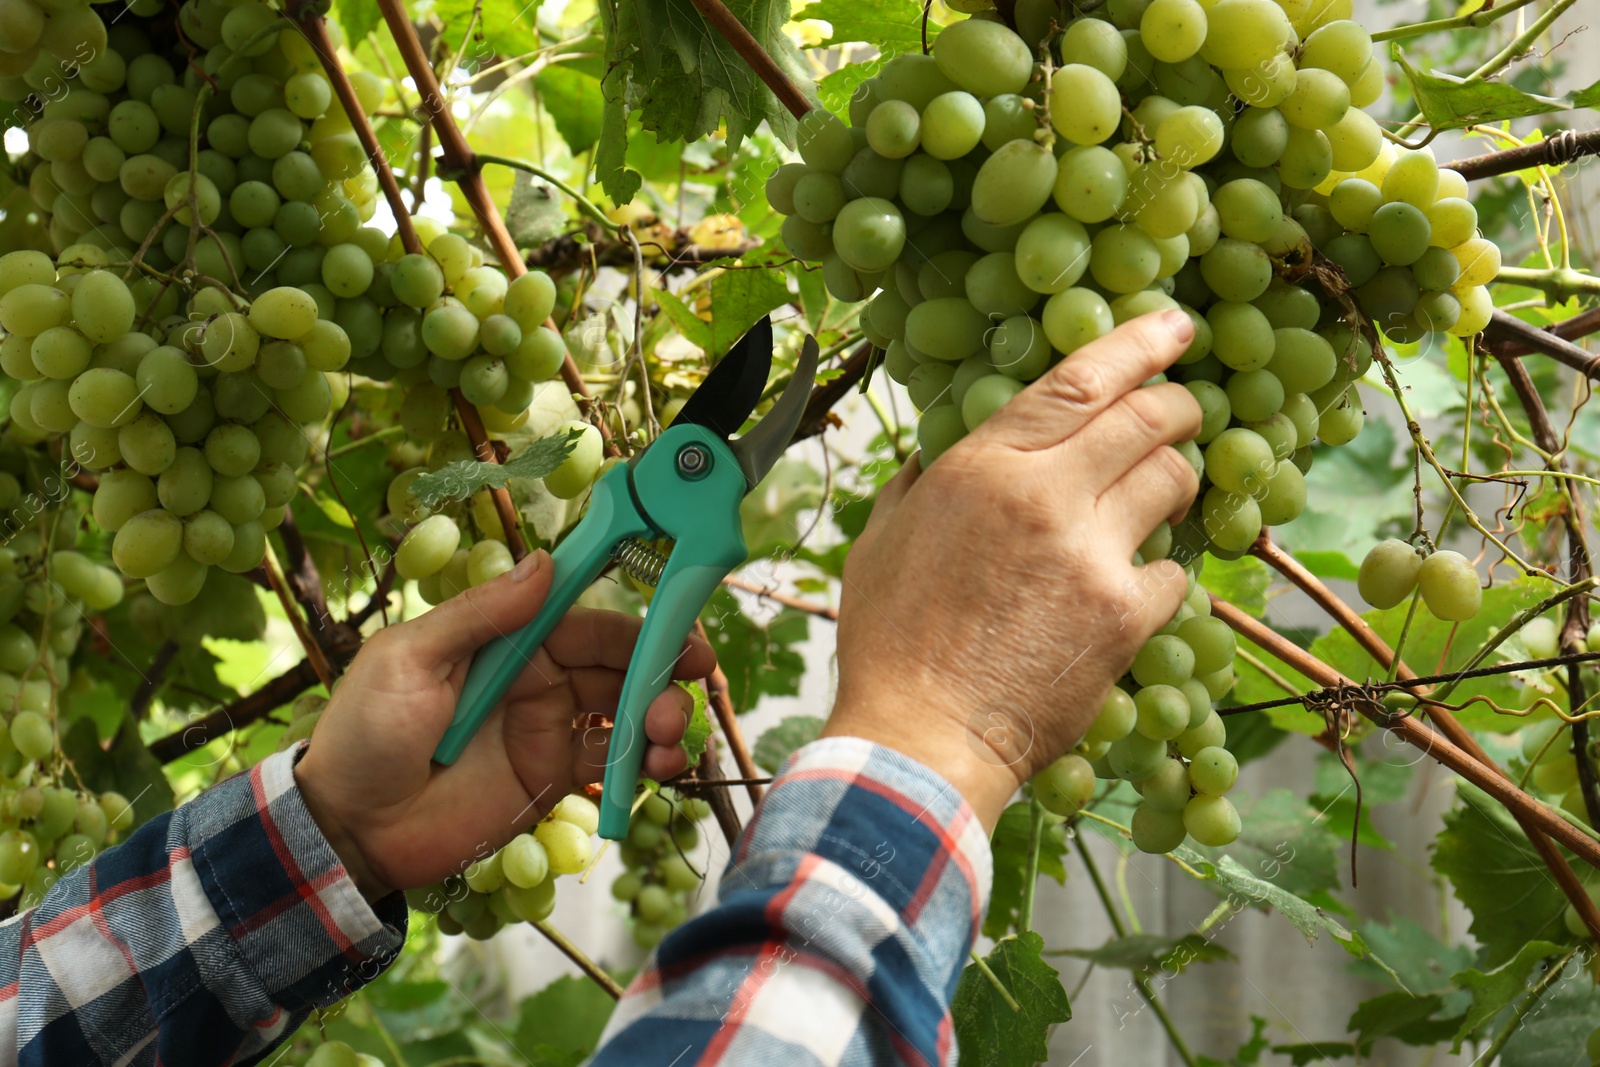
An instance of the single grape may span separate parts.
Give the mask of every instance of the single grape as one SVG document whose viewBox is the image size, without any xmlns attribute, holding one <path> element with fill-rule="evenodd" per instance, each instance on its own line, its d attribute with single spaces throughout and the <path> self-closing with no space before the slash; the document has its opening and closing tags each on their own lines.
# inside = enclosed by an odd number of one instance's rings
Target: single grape
<svg viewBox="0 0 1600 1067">
<path fill-rule="evenodd" d="M 592 842 L 589 834 L 579 827 L 569 822 L 554 819 L 541 822 L 534 831 L 535 838 L 545 851 L 551 873 L 558 875 L 574 874 L 580 872 L 588 865 L 592 852 Z"/>
<path fill-rule="evenodd" d="M 1242 828 L 1240 817 L 1230 801 L 1221 796 L 1201 795 L 1192 799 L 1182 812 L 1182 823 L 1187 832 L 1199 844 L 1214 847 L 1226 846 L 1236 840 Z"/>
<path fill-rule="evenodd" d="M 1185 813 L 1165 811 L 1146 801 L 1136 808 L 1131 823 L 1132 839 L 1135 846 L 1141 851 L 1152 854 L 1162 854 L 1170 852 L 1182 844 L 1186 834 Z"/>
<path fill-rule="evenodd" d="M 1095 790 L 1095 775 L 1088 761 L 1079 756 L 1069 754 L 1055 761 L 1034 775 L 1032 782 L 1035 796 L 1046 810 L 1063 817 L 1073 817 L 1086 806 L 1092 798 Z"/>
<path fill-rule="evenodd" d="M 1447 621 L 1457 622 L 1469 620 L 1476 615 L 1482 601 L 1482 591 L 1477 573 L 1469 560 L 1459 553 L 1445 550 L 1436 552 L 1424 559 L 1417 571 L 1417 581 L 1424 603 L 1437 618 Z"/>
</svg>

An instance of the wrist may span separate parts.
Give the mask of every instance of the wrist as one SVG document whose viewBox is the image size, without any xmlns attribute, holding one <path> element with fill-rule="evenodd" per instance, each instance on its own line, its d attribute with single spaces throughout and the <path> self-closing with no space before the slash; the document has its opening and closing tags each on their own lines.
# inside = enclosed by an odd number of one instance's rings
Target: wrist
<svg viewBox="0 0 1600 1067">
<path fill-rule="evenodd" d="M 370 904 L 375 902 L 395 891 L 376 874 L 356 839 L 325 794 L 309 746 L 295 766 L 296 783 L 308 811 L 330 847 L 338 858 L 357 889 Z"/>
<path fill-rule="evenodd" d="M 819 737 L 856 737 L 887 747 L 919 762 L 946 780 L 972 808 L 988 834 L 1019 787 L 1031 736 L 1021 739 L 989 722 L 984 714 L 973 715 L 971 724 L 906 700 L 858 702 L 840 698 Z"/>
</svg>

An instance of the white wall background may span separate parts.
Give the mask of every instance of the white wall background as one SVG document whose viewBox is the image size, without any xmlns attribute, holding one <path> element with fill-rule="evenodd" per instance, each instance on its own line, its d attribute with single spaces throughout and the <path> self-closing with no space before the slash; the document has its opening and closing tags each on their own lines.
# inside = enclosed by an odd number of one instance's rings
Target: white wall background
<svg viewBox="0 0 1600 1067">
<path fill-rule="evenodd" d="M 1274 1044 L 1344 1039 L 1346 1021 L 1357 1002 L 1382 991 L 1346 973 L 1351 957 L 1327 936 L 1309 946 L 1288 922 L 1275 914 L 1248 912 L 1223 925 L 1215 937 L 1238 961 L 1194 967 L 1167 985 L 1161 994 L 1195 1052 L 1227 1059 L 1250 1034 L 1250 1016 L 1266 1017 Z M 1396 845 L 1395 852 L 1362 851 L 1360 888 L 1344 896 L 1364 917 L 1407 917 L 1438 934 L 1461 938 L 1468 918 L 1429 878 L 1428 849 L 1453 792 L 1448 774 L 1425 761 L 1416 776 L 1411 801 L 1381 811 L 1378 829 Z M 1182 1067 L 1155 1018 L 1128 984 L 1126 971 L 1093 973 L 1073 999 L 1074 1021 L 1056 1028 L 1051 1041 L 1051 1063 L 1137 1067 Z M 1126 870 L 1126 888 L 1146 931 L 1178 935 L 1189 931 L 1212 911 L 1218 901 L 1162 858 L 1135 856 Z M 611 967 L 632 967 L 640 957 L 618 920 L 623 912 L 604 891 L 619 868 L 608 856 L 592 877 L 597 884 L 580 893 L 563 886 L 553 921 L 595 957 Z M 1034 923 L 1051 947 L 1093 947 L 1112 934 L 1081 864 L 1069 856 L 1067 886 L 1041 881 Z M 487 946 L 466 945 L 458 965 L 506 974 L 505 993 L 513 999 L 541 987 L 556 973 L 576 970 L 533 930 L 518 927 Z M 741 720 L 750 741 L 786 714 L 825 714 L 832 691 L 833 627 L 816 619 L 805 652 L 808 668 L 798 698 L 768 699 Z M 1293 737 L 1267 758 L 1248 766 L 1238 788 L 1249 795 L 1284 786 L 1304 793 L 1320 749 Z M 1584 0 L 1563 17 L 1552 40 L 1574 32 L 1553 54 L 1567 64 L 1561 88 L 1581 87 L 1600 79 L 1600 61 L 1592 32 L 1579 32 L 1598 9 Z M 1399 1067 L 1469 1064 L 1472 1056 L 1415 1050 L 1384 1041 L 1370 1062 Z M 1424 18 L 1421 3 L 1357 0 L 1357 16 L 1374 29 Z M 1575 170 L 1575 230 L 1592 249 L 1595 182 L 1592 163 Z M 1279 623 L 1310 623 L 1318 618 L 1316 610 L 1291 590 L 1273 601 L 1271 610 Z M 864 407 L 844 419 L 856 431 L 830 443 L 848 455 L 875 423 Z M 1489 150 L 1484 141 L 1462 146 L 1451 137 L 1435 143 L 1442 160 Z M 1084 978 L 1085 964 L 1067 958 L 1057 961 L 1069 992 Z M 1115 875 L 1115 852 L 1098 840 L 1094 848 L 1107 879 Z M 722 840 L 708 821 L 713 871 L 727 859 Z M 1596 124 L 1591 114 L 1573 117 L 1579 127 Z M 749 808 L 742 790 L 734 791 L 743 812 Z M 805 445 L 820 460 L 820 442 Z M 1263 1063 L 1288 1062 L 1268 1053 Z"/>
</svg>

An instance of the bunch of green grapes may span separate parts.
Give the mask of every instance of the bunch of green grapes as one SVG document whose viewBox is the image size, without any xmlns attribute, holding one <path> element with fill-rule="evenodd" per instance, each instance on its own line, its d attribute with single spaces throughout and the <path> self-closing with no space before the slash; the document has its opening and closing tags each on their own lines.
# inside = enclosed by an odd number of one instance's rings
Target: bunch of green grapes
<svg viewBox="0 0 1600 1067">
<path fill-rule="evenodd" d="M 1358 576 L 1358 590 L 1363 599 L 1373 607 L 1383 609 L 1394 607 L 1418 590 L 1428 611 L 1439 619 L 1452 622 L 1466 621 L 1476 616 L 1482 604 L 1482 592 L 1477 572 L 1471 561 L 1461 554 L 1450 550 L 1435 551 L 1425 556 L 1410 544 L 1398 539 L 1387 539 L 1373 547 L 1362 560 Z M 1530 629 L 1542 636 L 1543 629 L 1531 625 L 1523 631 L 1526 640 Z M 1549 656 L 1555 656 L 1556 638 L 1551 635 Z M 1554 626 L 1547 618 L 1534 622 Z"/>
<path fill-rule="evenodd" d="M 612 897 L 628 905 L 635 943 L 645 951 L 655 946 L 666 933 L 689 918 L 692 894 L 698 890 L 704 878 L 686 856 L 700 843 L 697 822 L 710 816 L 710 807 L 704 800 L 683 798 L 675 790 L 667 788 L 647 795 L 633 813 L 627 837 L 619 850 L 626 870 L 611 884 Z"/>
<path fill-rule="evenodd" d="M 326 1041 L 319 1045 L 306 1061 L 305 1067 L 385 1067 L 384 1061 L 369 1054 L 357 1052 L 344 1042 L 338 1041 Z"/>
<path fill-rule="evenodd" d="M 598 828 L 599 808 L 586 796 L 572 793 L 563 799 L 529 831 L 518 835 L 500 850 L 471 864 L 464 872 L 425 889 L 406 892 L 411 908 L 436 915 L 440 930 L 447 934 L 464 934 L 478 940 L 488 939 L 507 923 L 543 921 L 554 908 L 556 877 L 584 872 L 593 858 L 593 836 Z"/>
<path fill-rule="evenodd" d="M 1225 795 L 1235 786 L 1238 764 L 1225 746 L 1226 727 L 1212 705 L 1233 687 L 1234 634 L 1226 624 L 1210 615 L 1210 599 L 1202 586 L 1195 582 L 1177 616 L 1140 650 L 1128 675 L 1111 691 L 1078 748 L 1037 773 L 1031 781 L 1032 793 L 1047 810 L 1062 817 L 1074 816 L 1093 800 L 1097 779 L 1129 781 L 1141 797 L 1131 824 L 1134 845 L 1145 852 L 1167 853 L 1190 837 L 1202 845 L 1223 846 L 1237 839 L 1241 828 L 1239 815 Z"/>
</svg>

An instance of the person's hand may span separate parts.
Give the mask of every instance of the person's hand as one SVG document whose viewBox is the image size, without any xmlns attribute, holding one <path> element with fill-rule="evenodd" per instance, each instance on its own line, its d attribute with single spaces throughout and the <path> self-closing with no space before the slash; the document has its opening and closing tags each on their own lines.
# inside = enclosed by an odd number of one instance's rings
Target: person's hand
<svg viewBox="0 0 1600 1067">
<path fill-rule="evenodd" d="M 548 595 L 554 567 L 543 551 L 529 555 L 513 571 L 446 601 L 419 618 L 378 631 L 357 655 L 323 712 L 308 750 L 296 767 L 296 778 L 311 813 L 368 899 L 433 883 L 461 869 L 465 860 L 486 855 L 529 827 L 569 792 L 603 777 L 610 731 L 574 727 L 580 714 L 614 712 L 642 618 L 576 607 L 560 623 L 452 767 L 434 765 L 430 757 L 449 724 L 472 658 L 480 646 L 531 621 Z M 685 755 L 679 744 L 692 704 L 688 692 L 670 684 L 648 709 L 643 773 L 662 781 L 685 769 Z M 676 679 L 703 677 L 714 668 L 714 656 L 706 642 L 692 638 L 673 670 Z"/>
<path fill-rule="evenodd" d="M 1019 784 L 1077 742 L 1093 720 L 1104 697 L 1146 639 L 1175 614 L 1187 589 L 1184 571 L 1170 560 L 1133 567 L 1133 552 L 1159 522 L 1179 520 L 1197 490 L 1197 473 L 1170 444 L 1194 437 L 1200 426 L 1200 407 L 1181 384 L 1138 387 L 1181 356 L 1194 332 L 1186 314 L 1169 311 L 1132 320 L 1065 359 L 922 472 L 915 459 L 884 487 L 867 526 L 847 558 L 838 630 L 839 693 L 824 735 L 865 737 L 910 755 L 939 772 L 963 793 L 990 829 Z"/>
</svg>

